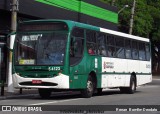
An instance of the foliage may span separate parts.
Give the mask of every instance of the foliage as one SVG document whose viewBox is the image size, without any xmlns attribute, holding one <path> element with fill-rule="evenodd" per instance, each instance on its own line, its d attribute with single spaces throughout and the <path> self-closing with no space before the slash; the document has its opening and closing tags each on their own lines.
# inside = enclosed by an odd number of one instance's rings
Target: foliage
<svg viewBox="0 0 160 114">
<path fill-rule="evenodd" d="M 136 35 L 144 37 L 149 37 L 149 34 L 153 32 L 154 32 L 154 39 L 158 40 L 157 37 L 158 36 L 160 36 L 160 15 L 157 14 L 160 14 L 160 0 L 136 0 L 136 6 L 135 10 L 134 21 L 133 34 Z M 115 0 L 115 4 L 114 4 L 119 10 L 124 7 L 125 4 L 129 5 L 129 7 L 124 9 L 119 15 L 119 21 L 120 31 L 128 33 L 130 20 L 131 14 L 131 10 L 133 2 L 133 0 Z M 111 4 L 111 2 L 114 0 L 99 0 L 104 3 Z"/>
<path fill-rule="evenodd" d="M 159 69 L 159 74 L 160 72 L 160 0 L 136 0 L 136 4 L 135 11 L 133 29 L 133 34 L 139 36 L 150 38 L 152 43 L 152 52 L 153 70 L 155 70 L 155 67 L 157 72 Z M 129 7 L 124 9 L 123 11 L 119 13 L 119 30 L 122 32 L 128 33 L 129 29 L 129 25 L 130 21 L 132 4 L 133 4 L 133 0 L 100 0 L 102 2 L 107 4 L 111 4 L 114 1 L 114 6 L 118 7 L 119 10 L 123 8 L 125 4 L 129 5 Z"/>
</svg>

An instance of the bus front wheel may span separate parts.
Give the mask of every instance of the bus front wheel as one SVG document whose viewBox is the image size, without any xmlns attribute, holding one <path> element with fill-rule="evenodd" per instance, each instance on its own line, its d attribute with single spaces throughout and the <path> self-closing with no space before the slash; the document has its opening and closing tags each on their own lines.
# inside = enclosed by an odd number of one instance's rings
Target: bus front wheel
<svg viewBox="0 0 160 114">
<path fill-rule="evenodd" d="M 94 84 L 93 80 L 91 76 L 90 75 L 87 81 L 87 88 L 82 90 L 81 93 L 82 97 L 88 98 L 92 97 L 94 90 Z"/>
<path fill-rule="evenodd" d="M 50 89 L 46 89 L 40 88 L 38 89 L 40 97 L 45 99 L 46 98 L 50 98 L 51 94 L 51 90 Z"/>
</svg>

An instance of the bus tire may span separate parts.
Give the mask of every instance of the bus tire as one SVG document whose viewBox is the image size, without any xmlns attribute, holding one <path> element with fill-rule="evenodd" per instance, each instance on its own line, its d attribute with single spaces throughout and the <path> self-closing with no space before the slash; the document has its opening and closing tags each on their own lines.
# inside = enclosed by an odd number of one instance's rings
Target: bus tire
<svg viewBox="0 0 160 114">
<path fill-rule="evenodd" d="M 93 80 L 91 76 L 89 76 L 87 82 L 87 88 L 82 90 L 81 93 L 82 97 L 88 98 L 92 97 L 94 90 L 94 84 Z"/>
<path fill-rule="evenodd" d="M 38 89 L 40 97 L 44 99 L 49 98 L 50 98 L 51 94 L 51 90 L 49 89 L 40 88 Z"/>
<path fill-rule="evenodd" d="M 120 92 L 122 93 L 126 93 L 131 94 L 135 93 L 136 89 L 136 80 L 134 76 L 131 76 L 130 82 L 130 86 L 128 87 L 120 87 Z"/>
<path fill-rule="evenodd" d="M 127 88 L 127 93 L 131 94 L 135 93 L 136 89 L 136 80 L 134 76 L 131 76 L 130 82 L 130 86 L 128 87 Z"/>
</svg>

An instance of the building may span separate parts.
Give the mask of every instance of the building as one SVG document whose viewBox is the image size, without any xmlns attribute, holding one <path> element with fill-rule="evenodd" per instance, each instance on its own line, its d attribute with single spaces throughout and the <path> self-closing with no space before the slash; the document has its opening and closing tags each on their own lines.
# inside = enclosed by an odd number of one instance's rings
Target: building
<svg viewBox="0 0 160 114">
<path fill-rule="evenodd" d="M 106 28 L 114 30 L 118 30 L 118 17 L 117 8 L 104 4 L 98 0 L 46 0 L 17 0 L 17 12 L 18 10 L 17 22 L 26 20 L 39 19 L 63 19 L 76 21 Z M 7 56 L 8 58 L 7 40 L 7 36 L 11 31 L 11 14 L 12 0 L 1 0 L 0 5 L 0 64 L 1 62 L 0 71 L 0 80 L 4 80 L 6 83 L 7 77 L 7 65 L 8 61 Z"/>
</svg>

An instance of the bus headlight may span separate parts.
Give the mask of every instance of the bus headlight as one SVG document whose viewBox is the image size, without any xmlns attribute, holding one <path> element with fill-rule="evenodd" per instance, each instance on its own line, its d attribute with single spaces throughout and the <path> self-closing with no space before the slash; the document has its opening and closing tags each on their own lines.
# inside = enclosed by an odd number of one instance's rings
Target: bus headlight
<svg viewBox="0 0 160 114">
<path fill-rule="evenodd" d="M 20 76 L 22 75 L 19 73 L 15 73 Z"/>
<path fill-rule="evenodd" d="M 58 76 L 62 74 L 62 70 L 61 69 L 58 73 Z"/>
</svg>

